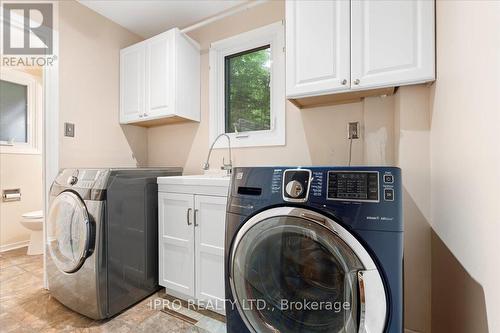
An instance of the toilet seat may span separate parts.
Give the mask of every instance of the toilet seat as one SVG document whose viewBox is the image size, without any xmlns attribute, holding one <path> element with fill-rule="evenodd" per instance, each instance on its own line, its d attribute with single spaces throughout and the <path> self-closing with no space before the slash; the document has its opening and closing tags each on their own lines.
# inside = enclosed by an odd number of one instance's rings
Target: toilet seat
<svg viewBox="0 0 500 333">
<path fill-rule="evenodd" d="M 34 219 L 42 219 L 43 217 L 43 211 L 41 210 L 36 210 L 38 211 L 33 211 L 22 214 L 22 218 L 25 219 L 31 220 Z"/>
</svg>

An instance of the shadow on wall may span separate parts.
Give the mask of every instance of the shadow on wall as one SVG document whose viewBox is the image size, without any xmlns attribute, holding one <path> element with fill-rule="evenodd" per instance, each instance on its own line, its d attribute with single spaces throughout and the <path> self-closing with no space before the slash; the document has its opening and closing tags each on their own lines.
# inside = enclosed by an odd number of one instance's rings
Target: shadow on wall
<svg viewBox="0 0 500 333">
<path fill-rule="evenodd" d="M 435 232 L 433 230 L 431 234 L 432 256 L 432 332 L 475 333 L 488 333 L 488 324 L 484 292 L 482 286 L 471 277 L 454 256 Z"/>
<path fill-rule="evenodd" d="M 138 126 L 128 125 L 120 125 L 124 135 L 130 148 L 132 152 L 132 157 L 136 162 L 136 167 L 144 167 L 148 166 L 147 141 L 148 140 L 144 140 L 145 136 L 147 139 L 146 129 Z"/>
<path fill-rule="evenodd" d="M 404 314 L 405 328 L 418 332 L 430 332 L 431 302 L 431 245 L 431 228 L 426 218 L 406 188 L 404 188 L 404 196 L 403 200 L 404 210 L 405 231 L 404 236 L 404 263 L 405 267 L 404 276 L 404 300 L 405 312 Z"/>
</svg>

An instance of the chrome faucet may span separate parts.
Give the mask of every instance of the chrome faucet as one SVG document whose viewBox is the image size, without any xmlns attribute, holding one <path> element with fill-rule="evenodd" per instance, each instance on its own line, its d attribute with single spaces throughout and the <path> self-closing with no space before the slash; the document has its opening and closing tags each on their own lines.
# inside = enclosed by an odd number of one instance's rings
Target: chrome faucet
<svg viewBox="0 0 500 333">
<path fill-rule="evenodd" d="M 226 170 L 227 174 L 231 174 L 232 169 L 231 148 L 231 143 L 230 138 L 227 134 L 223 133 L 219 135 L 218 135 L 213 142 L 209 150 L 207 158 L 205 163 L 203 167 L 203 170 L 209 170 L 210 165 L 209 164 L 210 157 L 215 144 L 218 140 L 220 137 L 224 136 L 228 139 L 228 144 L 229 164 L 226 164 L 224 158 L 223 159 L 223 164 L 221 167 L 222 170 Z"/>
</svg>

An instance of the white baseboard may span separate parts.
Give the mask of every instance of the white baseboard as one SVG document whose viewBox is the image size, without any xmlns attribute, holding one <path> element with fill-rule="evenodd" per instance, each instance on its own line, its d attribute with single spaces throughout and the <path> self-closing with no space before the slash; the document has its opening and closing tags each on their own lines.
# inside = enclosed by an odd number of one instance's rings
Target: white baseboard
<svg viewBox="0 0 500 333">
<path fill-rule="evenodd" d="M 28 246 L 29 244 L 29 240 L 25 240 L 27 241 L 22 241 L 14 243 L 4 245 L 0 246 L 0 253 Z"/>
</svg>

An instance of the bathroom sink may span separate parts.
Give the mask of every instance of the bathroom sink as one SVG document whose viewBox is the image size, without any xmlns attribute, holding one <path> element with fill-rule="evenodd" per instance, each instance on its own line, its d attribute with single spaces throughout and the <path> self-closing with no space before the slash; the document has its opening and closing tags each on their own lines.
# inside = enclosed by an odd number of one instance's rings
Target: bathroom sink
<svg viewBox="0 0 500 333">
<path fill-rule="evenodd" d="M 181 185 L 204 186 L 222 186 L 226 187 L 229 186 L 230 176 L 223 174 L 212 174 L 208 173 L 210 174 L 196 175 L 177 176 L 163 177 L 159 177 L 157 181 L 159 185 L 160 184 Z"/>
</svg>

